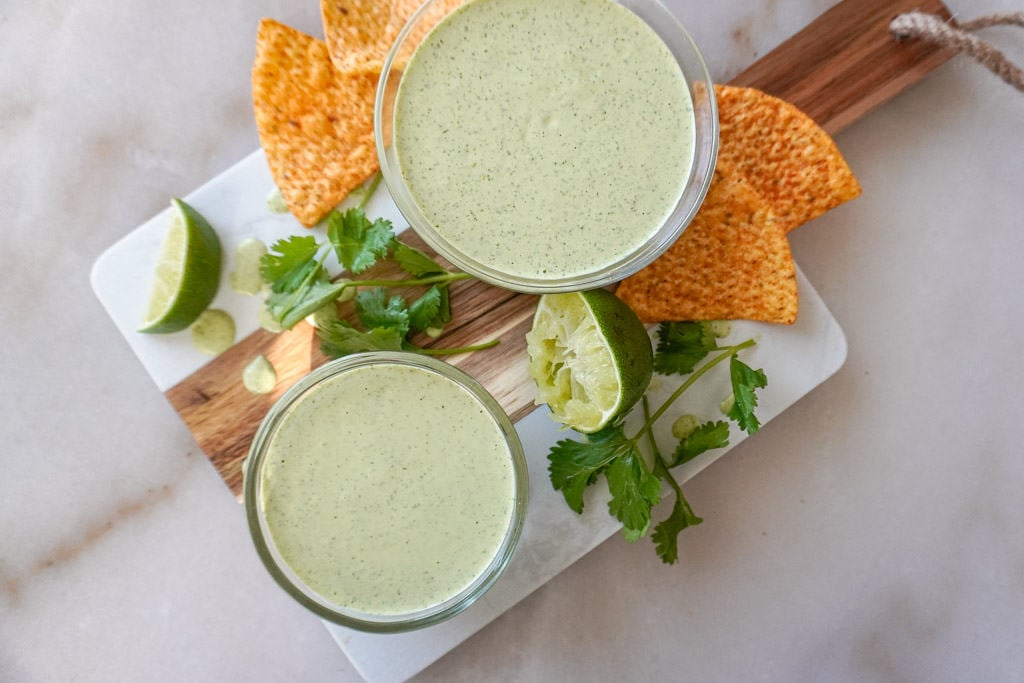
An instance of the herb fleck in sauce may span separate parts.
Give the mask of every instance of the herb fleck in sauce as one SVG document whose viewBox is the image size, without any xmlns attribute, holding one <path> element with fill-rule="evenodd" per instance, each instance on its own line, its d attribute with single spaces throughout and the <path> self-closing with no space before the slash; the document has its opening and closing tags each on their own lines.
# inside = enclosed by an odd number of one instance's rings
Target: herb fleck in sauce
<svg viewBox="0 0 1024 683">
<path fill-rule="evenodd" d="M 512 455 L 496 422 L 471 394 L 451 380 L 428 370 L 400 365 L 378 364 L 353 369 L 325 380 L 290 407 L 270 443 L 262 478 L 262 500 L 270 535 L 288 566 L 313 590 L 339 605 L 377 615 L 402 614 L 436 605 L 459 593 L 483 572 L 499 550 L 511 520 L 515 491 Z"/>
</svg>

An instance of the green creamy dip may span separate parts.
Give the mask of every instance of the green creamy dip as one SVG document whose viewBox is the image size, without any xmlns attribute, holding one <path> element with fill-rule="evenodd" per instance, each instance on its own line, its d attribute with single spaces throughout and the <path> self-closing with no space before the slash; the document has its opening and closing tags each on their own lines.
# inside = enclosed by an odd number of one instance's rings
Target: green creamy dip
<svg viewBox="0 0 1024 683">
<path fill-rule="evenodd" d="M 548 280 L 593 273 L 635 252 L 661 228 L 681 196 L 692 165 L 695 132 L 692 102 L 680 66 L 659 36 L 632 12 L 609 0 L 472 0 L 441 21 L 418 47 L 401 78 L 394 113 L 393 144 L 400 171 L 416 204 L 437 232 L 457 250 L 477 262 L 515 276 Z"/>
<path fill-rule="evenodd" d="M 498 552 L 511 522 L 515 495 L 515 479 L 511 451 L 496 421 L 472 394 L 456 382 L 430 370 L 395 364 L 375 364 L 357 367 L 325 379 L 290 406 L 270 441 L 262 473 L 262 505 L 272 541 L 287 565 L 312 590 L 335 604 L 374 615 L 404 614 L 434 606 L 458 594 L 483 573 Z"/>
</svg>

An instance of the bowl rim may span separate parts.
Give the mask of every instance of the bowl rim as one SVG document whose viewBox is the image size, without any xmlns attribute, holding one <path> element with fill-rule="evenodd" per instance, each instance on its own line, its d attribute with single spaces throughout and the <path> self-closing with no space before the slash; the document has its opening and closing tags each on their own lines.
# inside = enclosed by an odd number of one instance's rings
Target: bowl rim
<svg viewBox="0 0 1024 683">
<path fill-rule="evenodd" d="M 690 224 L 704 200 L 714 176 L 719 146 L 719 121 L 714 85 L 703 57 L 693 38 L 672 11 L 659 0 L 608 0 L 628 9 L 654 31 L 670 50 L 683 75 L 693 107 L 694 127 L 694 151 L 688 176 L 675 206 L 662 226 L 634 251 L 620 259 L 593 272 L 551 279 L 541 279 L 506 273 L 479 262 L 451 246 L 422 214 L 405 182 L 398 164 L 389 154 L 394 115 L 393 104 L 397 97 L 402 73 L 396 63 L 407 38 L 431 8 L 446 0 L 427 0 L 414 13 L 398 34 L 384 60 L 374 100 L 374 138 L 382 177 L 399 211 L 413 230 L 436 252 L 462 270 L 485 282 L 514 291 L 538 294 L 584 290 L 611 285 L 643 268 L 667 250 Z M 671 31 L 674 41 L 687 53 L 688 65 L 662 35 Z M 637 12 L 636 8 L 655 11 L 661 20 L 656 24 Z M 441 20 L 475 0 L 466 0 L 447 12 Z"/>
<path fill-rule="evenodd" d="M 328 362 L 304 376 L 276 400 L 258 427 L 243 465 L 243 501 L 249 532 L 258 555 L 275 582 L 299 603 L 322 618 L 337 624 L 366 632 L 393 633 L 415 630 L 445 621 L 467 609 L 495 583 L 508 565 L 522 535 L 529 495 L 529 476 L 522 444 L 511 420 L 491 394 L 476 380 L 460 369 L 439 359 L 406 351 L 377 351 L 349 355 Z M 294 573 L 277 551 L 262 511 L 262 471 L 271 439 L 293 405 L 324 381 L 349 371 L 377 365 L 398 365 L 423 369 L 456 384 L 465 390 L 486 410 L 504 436 L 512 462 L 514 494 L 511 516 L 501 543 L 487 567 L 464 589 L 440 603 L 420 610 L 398 615 L 376 615 L 346 608 L 320 596 Z"/>
</svg>

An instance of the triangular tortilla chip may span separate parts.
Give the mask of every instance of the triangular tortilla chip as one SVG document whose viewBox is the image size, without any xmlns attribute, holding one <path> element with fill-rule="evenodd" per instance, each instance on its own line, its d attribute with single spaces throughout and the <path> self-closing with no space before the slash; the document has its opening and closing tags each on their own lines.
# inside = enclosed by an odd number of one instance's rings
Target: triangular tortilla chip
<svg viewBox="0 0 1024 683">
<path fill-rule="evenodd" d="M 861 188 L 831 137 L 812 120 L 791 104 L 755 89 L 716 85 L 720 128 L 719 160 L 746 178 L 754 189 L 768 201 L 777 220 L 787 232 L 839 205 L 860 195 Z"/>
<path fill-rule="evenodd" d="M 423 4 L 423 0 L 321 0 L 321 16 L 328 50 L 336 67 L 343 71 L 357 71 L 380 72 L 386 56 L 399 33 L 415 12 Z M 399 66 L 410 56 L 415 47 L 435 24 L 452 10 L 462 4 L 466 0 L 437 0 L 432 3 L 403 47 Z"/>
<path fill-rule="evenodd" d="M 303 225 L 312 226 L 378 169 L 373 130 L 373 111 L 377 73 L 340 73 L 333 67 L 323 42 L 270 19 L 263 19 L 259 28 L 252 80 L 256 126 L 273 178 L 290 210 Z"/>
<path fill-rule="evenodd" d="M 354 71 L 363 70 L 379 72 L 393 38 L 388 38 L 394 2 L 383 0 L 321 0 L 320 6 L 326 44 L 335 66 L 341 71 Z"/>
<path fill-rule="evenodd" d="M 644 322 L 745 319 L 790 324 L 796 321 L 798 306 L 795 267 L 785 234 L 763 198 L 738 173 L 728 173 L 720 166 L 716 171 L 706 199 L 694 219 L 675 243 L 655 261 L 622 282 L 616 292 Z"/>
</svg>

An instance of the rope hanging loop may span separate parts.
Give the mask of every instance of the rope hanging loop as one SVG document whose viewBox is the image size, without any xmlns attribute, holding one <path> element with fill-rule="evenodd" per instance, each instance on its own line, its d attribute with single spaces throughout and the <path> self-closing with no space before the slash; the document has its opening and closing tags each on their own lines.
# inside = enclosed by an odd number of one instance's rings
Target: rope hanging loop
<svg viewBox="0 0 1024 683">
<path fill-rule="evenodd" d="M 1024 70 L 1014 64 L 998 49 L 974 35 L 974 31 L 997 26 L 1016 26 L 1024 28 L 1024 12 L 989 14 L 973 20 L 953 24 L 948 23 L 938 15 L 920 12 L 910 12 L 896 16 L 889 24 L 890 33 L 898 40 L 917 38 L 968 55 L 990 70 L 1019 91 L 1024 92 Z"/>
</svg>

